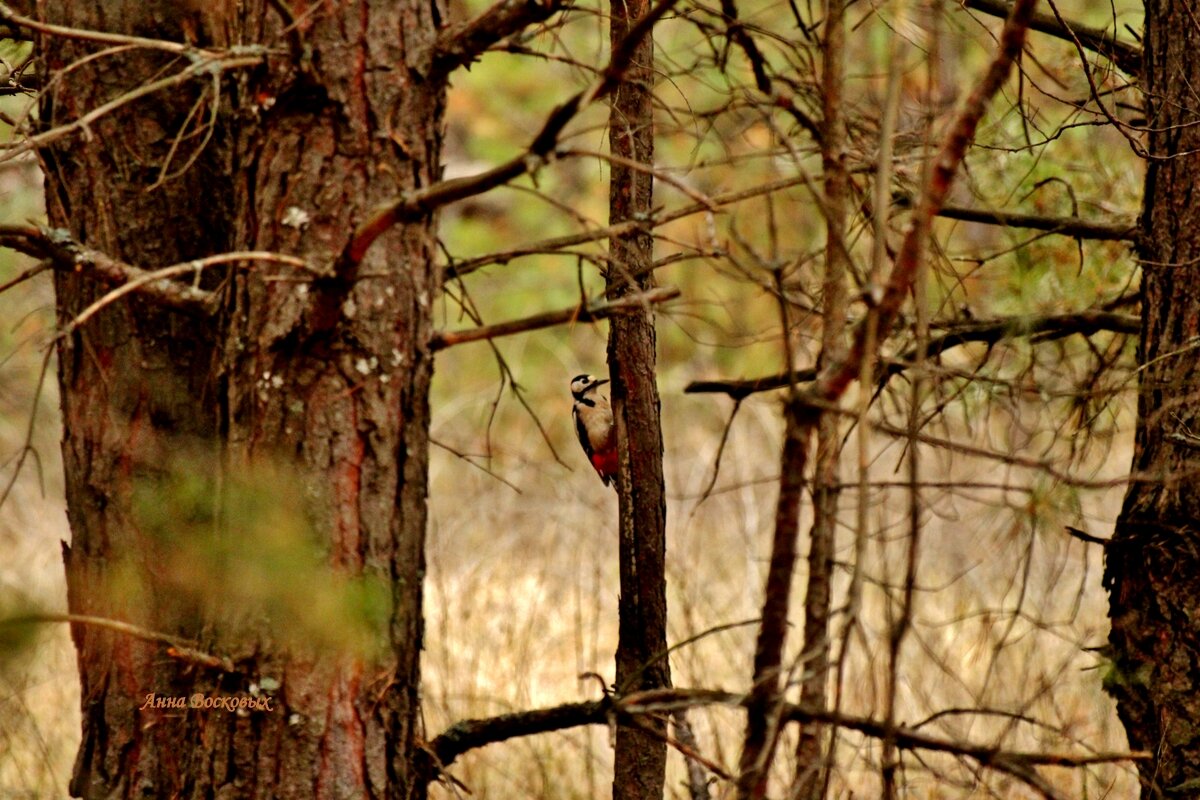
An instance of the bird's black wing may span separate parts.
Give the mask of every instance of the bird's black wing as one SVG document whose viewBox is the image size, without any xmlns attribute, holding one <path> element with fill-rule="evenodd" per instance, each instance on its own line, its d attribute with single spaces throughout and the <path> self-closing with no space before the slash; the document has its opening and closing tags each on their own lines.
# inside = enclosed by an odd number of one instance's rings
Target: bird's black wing
<svg viewBox="0 0 1200 800">
<path fill-rule="evenodd" d="M 572 413 L 574 418 L 577 436 L 581 445 L 587 456 L 590 464 L 594 452 L 590 442 L 590 437 L 582 419 L 579 414 L 577 409 L 573 408 Z"/>
</svg>

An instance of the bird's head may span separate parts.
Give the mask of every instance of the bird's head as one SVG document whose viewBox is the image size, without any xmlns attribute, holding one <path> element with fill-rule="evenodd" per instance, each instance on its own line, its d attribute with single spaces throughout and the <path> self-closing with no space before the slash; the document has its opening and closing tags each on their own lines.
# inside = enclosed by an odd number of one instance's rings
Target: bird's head
<svg viewBox="0 0 1200 800">
<path fill-rule="evenodd" d="M 600 380 L 589 374 L 581 374 L 572 379 L 570 386 L 571 392 L 575 399 L 581 399 L 596 388 L 610 382 L 606 379 Z"/>
</svg>

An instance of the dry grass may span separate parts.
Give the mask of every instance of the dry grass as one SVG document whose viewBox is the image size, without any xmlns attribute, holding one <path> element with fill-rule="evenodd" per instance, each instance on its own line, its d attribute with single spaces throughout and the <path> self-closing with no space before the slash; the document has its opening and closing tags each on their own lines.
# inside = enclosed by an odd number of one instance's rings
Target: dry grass
<svg viewBox="0 0 1200 800">
<path fill-rule="evenodd" d="M 63 797 L 79 737 L 79 687 L 75 672 L 74 652 L 66 625 L 45 627 L 32 643 L 0 651 L 0 798 Z M 66 597 L 60 542 L 69 539 L 64 507 L 58 442 L 57 397 L 52 369 L 38 400 L 38 420 L 31 443 L 36 454 L 28 458 L 0 512 L 0 613 L 8 613 L 18 607 L 65 611 Z M 44 276 L 12 291 L 5 298 L 6 307 L 19 309 L 10 319 L 21 321 L 3 331 L 10 346 L 0 372 L 0 493 L 8 484 L 25 441 L 30 410 L 34 403 L 33 387 L 41 361 L 39 344 L 43 343 L 50 285 Z"/>
</svg>

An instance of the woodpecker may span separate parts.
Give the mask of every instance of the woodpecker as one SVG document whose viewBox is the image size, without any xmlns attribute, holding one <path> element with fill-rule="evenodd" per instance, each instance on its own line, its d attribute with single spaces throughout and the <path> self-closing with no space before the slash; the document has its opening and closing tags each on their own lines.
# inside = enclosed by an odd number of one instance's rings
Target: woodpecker
<svg viewBox="0 0 1200 800">
<path fill-rule="evenodd" d="M 618 459 L 615 432 L 609 399 L 596 390 L 609 380 L 597 380 L 593 375 L 581 374 L 572 379 L 570 387 L 573 398 L 573 416 L 579 441 L 590 462 L 605 485 L 609 485 L 617 471 Z"/>
</svg>

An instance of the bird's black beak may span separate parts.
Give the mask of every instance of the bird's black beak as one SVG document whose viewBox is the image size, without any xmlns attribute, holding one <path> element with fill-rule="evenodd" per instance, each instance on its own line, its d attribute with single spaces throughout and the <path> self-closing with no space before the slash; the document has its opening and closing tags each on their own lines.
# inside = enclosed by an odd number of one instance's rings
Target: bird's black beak
<svg viewBox="0 0 1200 800">
<path fill-rule="evenodd" d="M 593 383 L 592 386 L 595 387 L 603 385 L 609 383 L 610 381 L 608 378 L 603 380 L 598 380 Z"/>
</svg>

